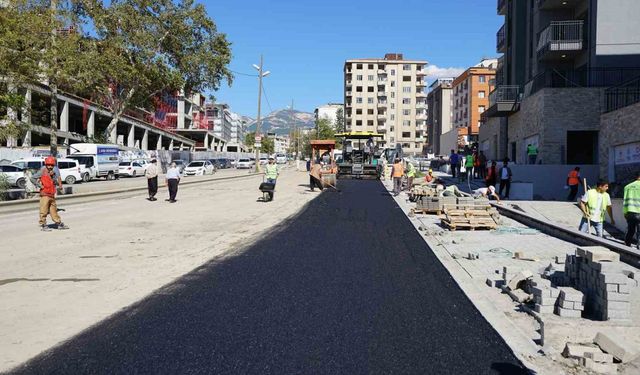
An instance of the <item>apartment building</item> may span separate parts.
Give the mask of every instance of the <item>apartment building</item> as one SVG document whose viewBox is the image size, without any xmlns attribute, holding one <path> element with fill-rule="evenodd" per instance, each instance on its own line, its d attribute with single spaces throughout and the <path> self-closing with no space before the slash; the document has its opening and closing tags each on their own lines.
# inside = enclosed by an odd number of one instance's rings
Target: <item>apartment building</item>
<svg viewBox="0 0 640 375">
<path fill-rule="evenodd" d="M 458 134 L 458 145 L 469 145 L 478 141 L 478 135 L 481 122 L 481 116 L 489 106 L 489 93 L 494 89 L 495 71 L 498 59 L 483 59 L 480 63 L 468 69 L 455 79 L 452 84 L 453 102 L 453 128 L 457 130 Z"/>
<path fill-rule="evenodd" d="M 438 154 L 448 154 L 451 148 L 450 142 L 442 139 L 443 135 L 453 130 L 453 100 L 452 89 L 454 78 L 441 78 L 436 80 L 431 84 L 427 98 L 428 117 L 427 124 L 427 148 L 431 153 Z M 441 140 L 445 141 L 443 147 Z M 457 141 L 457 133 L 455 138 Z"/>
<path fill-rule="evenodd" d="M 232 139 L 232 127 L 233 129 L 231 113 L 227 104 L 221 103 L 208 103 L 206 106 L 206 116 L 208 125 L 212 127 L 215 138 L 217 143 L 211 147 L 217 151 L 227 151 L 227 147 Z"/>
<path fill-rule="evenodd" d="M 241 152 L 245 150 L 244 142 L 246 133 L 246 123 L 241 116 L 235 113 L 231 112 L 230 114 L 231 122 L 231 129 L 230 138 L 229 142 L 227 146 L 227 151 L 232 152 Z"/>
<path fill-rule="evenodd" d="M 527 163 L 526 150 L 528 144 L 538 145 L 538 164 L 599 164 L 600 115 L 605 89 L 624 84 L 640 76 L 640 35 L 637 31 L 637 17 L 640 13 L 640 0 L 497 0 L 497 13 L 505 17 L 505 23 L 498 31 L 496 40 L 498 53 L 504 53 L 499 59 L 496 74 L 496 86 L 490 96 L 490 103 L 479 136 L 480 146 L 490 158 L 508 158 L 518 163 Z"/>
<path fill-rule="evenodd" d="M 315 108 L 314 113 L 316 121 L 320 119 L 327 119 L 332 125 L 336 125 L 337 114 L 339 109 L 342 109 L 344 111 L 344 107 L 342 103 L 329 103 Z M 344 112 L 343 114 L 344 117 Z"/>
<path fill-rule="evenodd" d="M 269 132 L 266 137 L 272 138 L 274 142 L 274 153 L 281 154 L 287 154 L 290 147 L 290 137 L 287 135 L 280 135 L 275 133 Z"/>
<path fill-rule="evenodd" d="M 344 83 L 345 123 L 347 131 L 367 131 L 381 133 L 385 137 L 377 141 L 380 146 L 392 148 L 400 143 L 405 154 L 410 155 L 422 154 L 425 143 L 427 113 L 426 96 L 426 60 L 405 60 L 402 54 L 391 53 L 385 55 L 383 59 L 350 59 L 344 63 Z"/>
</svg>

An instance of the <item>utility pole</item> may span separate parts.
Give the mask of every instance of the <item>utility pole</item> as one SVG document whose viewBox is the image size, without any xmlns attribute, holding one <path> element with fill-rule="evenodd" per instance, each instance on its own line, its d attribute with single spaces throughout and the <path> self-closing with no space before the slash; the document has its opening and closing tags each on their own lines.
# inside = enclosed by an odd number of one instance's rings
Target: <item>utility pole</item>
<svg viewBox="0 0 640 375">
<path fill-rule="evenodd" d="M 263 57 L 261 54 L 260 61 L 260 65 L 258 66 L 254 64 L 253 67 L 258 70 L 259 86 L 258 104 L 256 124 L 256 131 L 255 135 L 256 137 L 260 136 L 260 121 L 261 107 L 262 85 L 262 78 L 270 74 L 269 71 L 263 73 Z M 260 163 L 260 148 L 255 146 L 255 139 L 254 142 L 255 154 L 256 170 L 257 174 L 261 172 Z M 262 138 L 260 141 L 262 142 Z"/>
</svg>

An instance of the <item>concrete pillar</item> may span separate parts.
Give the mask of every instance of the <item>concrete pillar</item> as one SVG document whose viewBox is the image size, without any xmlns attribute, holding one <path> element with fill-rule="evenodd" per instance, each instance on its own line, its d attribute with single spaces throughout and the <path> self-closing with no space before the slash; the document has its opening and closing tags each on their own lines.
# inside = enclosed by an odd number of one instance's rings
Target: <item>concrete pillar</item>
<svg viewBox="0 0 640 375">
<path fill-rule="evenodd" d="M 141 144 L 141 149 L 147 151 L 148 149 L 148 130 L 146 129 L 145 128 Z"/>
<path fill-rule="evenodd" d="M 135 147 L 135 125 L 130 125 L 129 127 L 126 145 L 128 146 L 126 147 Z"/>
<path fill-rule="evenodd" d="M 90 111 L 87 123 L 87 137 L 91 137 L 95 136 L 95 113 L 94 111 Z"/>
<path fill-rule="evenodd" d="M 211 149 L 210 148 L 209 141 L 209 137 L 208 133 L 205 133 L 204 139 L 203 144 L 204 142 L 204 148 L 207 150 Z"/>
<path fill-rule="evenodd" d="M 174 148 L 174 142 L 172 138 L 169 145 L 169 149 L 171 152 Z"/>
<path fill-rule="evenodd" d="M 160 135 L 162 134 L 158 135 L 158 139 L 156 145 L 156 150 L 162 150 L 162 135 Z"/>
<path fill-rule="evenodd" d="M 62 109 L 60 115 L 59 128 L 61 131 L 68 132 L 69 130 L 69 102 L 64 101 Z"/>
</svg>

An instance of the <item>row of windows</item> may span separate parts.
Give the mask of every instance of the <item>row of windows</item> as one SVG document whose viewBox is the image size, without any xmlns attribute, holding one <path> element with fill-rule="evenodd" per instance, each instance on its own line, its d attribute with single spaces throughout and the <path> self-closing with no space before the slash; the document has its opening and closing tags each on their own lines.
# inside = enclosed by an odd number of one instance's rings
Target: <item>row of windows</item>
<svg viewBox="0 0 640 375">
<path fill-rule="evenodd" d="M 351 124 L 357 126 L 362 126 L 363 122 L 363 120 L 361 120 L 355 119 L 357 120 L 352 120 Z M 402 125 L 408 127 L 412 125 L 412 122 L 409 120 L 403 120 Z M 367 120 L 367 125 L 369 126 L 373 126 L 374 124 L 374 120 Z M 391 115 L 392 118 L 389 120 L 394 120 L 394 115 Z M 393 127 L 392 126 L 390 130 L 393 131 Z"/>
<path fill-rule="evenodd" d="M 403 64 L 401 68 L 405 71 L 410 71 L 411 69 L 411 64 Z M 375 64 L 367 64 L 367 69 L 371 70 L 375 68 Z M 378 64 L 376 69 L 385 69 L 386 66 L 383 64 Z M 356 64 L 356 69 L 363 69 L 363 64 Z M 390 71 L 395 73 L 395 69 L 390 69 L 392 70 Z M 419 69 L 417 70 L 422 70 L 420 69 Z"/>
</svg>

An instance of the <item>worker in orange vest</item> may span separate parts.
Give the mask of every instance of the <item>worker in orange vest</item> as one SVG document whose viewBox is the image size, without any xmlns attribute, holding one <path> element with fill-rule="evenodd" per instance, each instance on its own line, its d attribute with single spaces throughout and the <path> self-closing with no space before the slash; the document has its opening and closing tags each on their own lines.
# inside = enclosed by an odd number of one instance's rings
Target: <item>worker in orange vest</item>
<svg viewBox="0 0 640 375">
<path fill-rule="evenodd" d="M 40 187 L 39 225 L 43 231 L 50 231 L 50 228 L 46 225 L 48 215 L 50 214 L 53 220 L 56 229 L 68 229 L 68 227 L 62 222 L 58 212 L 56 200 L 57 185 L 62 190 L 62 182 L 59 171 L 56 167 L 56 159 L 50 155 L 44 160 L 45 167 L 42 168 L 33 178 Z"/>
<path fill-rule="evenodd" d="M 567 178 L 567 186 L 570 188 L 570 192 L 566 200 L 575 202 L 579 187 L 580 183 L 580 167 L 575 167 L 574 170 L 570 171 Z"/>
<path fill-rule="evenodd" d="M 401 192 L 402 188 L 402 178 L 404 175 L 404 167 L 400 158 L 396 158 L 392 167 L 392 175 L 394 186 L 394 195 L 397 196 Z"/>
</svg>

